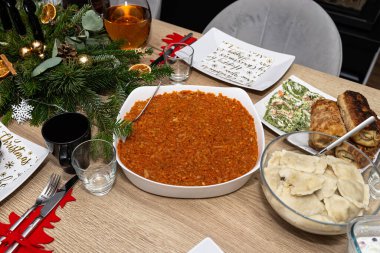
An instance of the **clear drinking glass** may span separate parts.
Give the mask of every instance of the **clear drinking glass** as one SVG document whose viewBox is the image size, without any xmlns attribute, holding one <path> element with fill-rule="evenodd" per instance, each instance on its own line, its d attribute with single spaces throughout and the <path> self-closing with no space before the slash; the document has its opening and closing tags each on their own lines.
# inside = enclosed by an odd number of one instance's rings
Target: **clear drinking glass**
<svg viewBox="0 0 380 253">
<path fill-rule="evenodd" d="M 145 46 L 149 37 L 151 25 L 151 12 L 147 0 L 111 0 L 107 1 L 102 1 L 103 5 L 102 9 L 105 29 L 112 40 L 124 40 L 123 49 L 135 49 Z"/>
<path fill-rule="evenodd" d="M 91 139 L 93 140 L 86 141 L 77 146 L 72 153 L 72 164 L 78 176 L 83 183 L 84 187 L 91 193 L 95 195 L 100 196 L 107 194 L 111 189 L 115 181 L 116 169 L 116 153 L 112 143 L 98 139 Z"/>
<path fill-rule="evenodd" d="M 194 49 L 190 46 L 184 43 L 172 43 L 165 47 L 163 52 L 166 65 L 172 66 L 173 72 L 169 78 L 173 81 L 179 83 L 185 80 L 189 77 L 193 59 Z"/>
</svg>

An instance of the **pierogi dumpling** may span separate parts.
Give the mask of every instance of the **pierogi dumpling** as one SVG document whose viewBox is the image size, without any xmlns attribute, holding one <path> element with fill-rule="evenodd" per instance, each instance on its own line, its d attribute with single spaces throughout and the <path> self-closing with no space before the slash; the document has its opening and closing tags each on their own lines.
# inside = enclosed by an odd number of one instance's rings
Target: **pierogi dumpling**
<svg viewBox="0 0 380 253">
<path fill-rule="evenodd" d="M 316 191 L 316 194 L 319 199 L 320 200 L 324 200 L 322 199 L 330 197 L 336 192 L 337 188 L 337 178 L 332 172 L 332 176 L 328 171 L 332 171 L 328 169 L 327 169 L 325 173 L 322 175 L 324 178 L 325 179 L 322 187 L 320 190 Z"/>
<path fill-rule="evenodd" d="M 335 194 L 333 196 L 324 199 L 325 206 L 329 217 L 331 217 L 334 221 L 339 223 L 348 221 L 349 220 L 357 216 L 361 209 L 357 207 L 352 203 L 346 199 L 339 195 Z"/>
<path fill-rule="evenodd" d="M 355 181 L 340 179 L 339 179 L 337 183 L 337 186 L 340 193 L 344 198 L 351 202 L 356 206 L 359 208 L 366 208 L 368 205 L 369 188 L 368 185 L 366 185 L 359 183 Z"/>
<path fill-rule="evenodd" d="M 308 173 L 287 168 L 283 168 L 279 170 L 280 177 L 284 179 L 285 183 L 289 185 L 290 191 L 291 194 L 297 196 L 302 196 L 311 194 L 320 189 L 321 189 L 325 181 L 325 178 L 318 175 L 312 173 Z"/>
<path fill-rule="evenodd" d="M 280 160 L 280 165 L 283 166 L 296 170 L 304 172 L 320 174 L 323 174 L 327 166 L 327 162 L 323 159 L 317 156 L 313 156 L 301 154 L 289 151 L 285 151 L 282 156 Z"/>
<path fill-rule="evenodd" d="M 355 164 L 349 161 L 333 157 L 334 156 L 327 156 L 326 159 L 329 166 L 331 166 L 331 167 L 338 179 L 352 180 L 364 184 L 364 181 L 362 176 L 360 172 L 357 168 Z"/>
<path fill-rule="evenodd" d="M 317 198 L 315 194 L 312 194 L 304 196 L 296 196 L 292 195 L 290 191 L 291 191 L 289 187 L 287 187 L 283 186 L 282 191 L 278 193 L 280 199 L 286 204 L 290 207 L 306 216 L 309 216 L 318 214 L 322 214 L 325 210 L 325 208 L 322 202 Z"/>
</svg>

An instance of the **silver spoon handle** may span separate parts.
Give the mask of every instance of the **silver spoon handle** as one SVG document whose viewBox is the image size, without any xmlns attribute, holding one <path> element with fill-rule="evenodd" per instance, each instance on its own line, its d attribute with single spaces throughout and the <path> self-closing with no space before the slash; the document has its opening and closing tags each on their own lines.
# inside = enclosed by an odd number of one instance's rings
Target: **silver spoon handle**
<svg viewBox="0 0 380 253">
<path fill-rule="evenodd" d="M 341 137 L 329 145 L 325 148 L 320 151 L 320 152 L 316 154 L 318 156 L 334 148 L 339 145 L 353 135 L 361 130 L 368 125 L 374 122 L 375 122 L 376 118 L 373 116 L 372 116 L 367 119 Z"/>
<path fill-rule="evenodd" d="M 149 100 L 139 114 L 136 118 L 132 120 L 132 123 L 137 121 L 139 119 L 146 109 L 157 92 L 160 87 L 161 83 L 160 81 L 159 84 L 158 83 L 157 87 L 152 95 Z"/>
</svg>

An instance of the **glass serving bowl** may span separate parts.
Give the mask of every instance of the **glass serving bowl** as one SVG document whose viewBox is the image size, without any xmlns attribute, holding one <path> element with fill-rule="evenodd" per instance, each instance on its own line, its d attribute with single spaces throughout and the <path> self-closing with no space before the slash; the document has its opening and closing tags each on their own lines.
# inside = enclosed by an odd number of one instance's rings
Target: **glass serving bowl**
<svg viewBox="0 0 380 253">
<path fill-rule="evenodd" d="M 268 162 L 274 152 L 283 150 L 292 151 L 302 154 L 315 154 L 319 151 L 310 146 L 309 140 L 315 138 L 319 140 L 323 140 L 324 145 L 321 145 L 317 148 L 320 149 L 337 139 L 337 137 L 315 132 L 303 131 L 305 132 L 296 132 L 280 136 L 270 142 L 265 149 L 261 157 L 260 172 L 261 182 L 262 188 L 267 200 L 272 207 L 281 217 L 294 226 L 308 232 L 317 234 L 330 235 L 342 234 L 346 233 L 348 223 L 338 223 L 324 222 L 310 218 L 293 209 L 283 202 L 270 187 L 265 176 L 265 169 L 267 168 Z M 330 151 L 329 155 L 349 157 L 354 159 L 356 164 L 360 164 L 360 168 L 362 171 L 362 175 L 365 183 L 369 185 L 370 193 L 369 207 L 363 213 L 363 215 L 369 215 L 378 213 L 380 206 L 380 176 L 379 169 L 375 167 L 371 159 L 355 146 L 345 141 L 341 147 L 344 147 L 344 153 L 342 149 Z"/>
</svg>

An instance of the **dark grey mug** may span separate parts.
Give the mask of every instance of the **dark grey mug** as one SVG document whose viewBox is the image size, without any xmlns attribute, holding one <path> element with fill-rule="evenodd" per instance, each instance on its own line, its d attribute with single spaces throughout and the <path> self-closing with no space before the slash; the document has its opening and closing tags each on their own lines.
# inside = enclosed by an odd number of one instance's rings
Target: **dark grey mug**
<svg viewBox="0 0 380 253">
<path fill-rule="evenodd" d="M 91 139 L 91 128 L 90 123 L 87 117 L 82 114 L 73 112 L 67 112 L 52 117 L 45 122 L 42 127 L 42 135 L 47 145 L 50 152 L 56 157 L 66 173 L 75 174 L 75 171 L 71 165 L 71 155 L 76 146 L 83 142 Z"/>
</svg>

